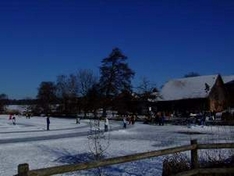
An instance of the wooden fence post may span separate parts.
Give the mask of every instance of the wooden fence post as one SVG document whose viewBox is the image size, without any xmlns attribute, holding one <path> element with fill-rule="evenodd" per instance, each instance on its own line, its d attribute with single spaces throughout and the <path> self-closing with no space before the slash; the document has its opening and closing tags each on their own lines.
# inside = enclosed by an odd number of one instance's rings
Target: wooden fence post
<svg viewBox="0 0 234 176">
<path fill-rule="evenodd" d="M 16 176 L 28 176 L 29 167 L 30 166 L 26 163 L 23 164 L 19 164 L 18 167 L 18 175 Z"/>
<path fill-rule="evenodd" d="M 199 164 L 198 163 L 198 155 L 197 144 L 197 140 L 195 139 L 196 140 L 191 140 L 191 145 L 196 145 L 196 148 L 191 150 L 191 168 L 194 169 L 198 168 Z"/>
</svg>

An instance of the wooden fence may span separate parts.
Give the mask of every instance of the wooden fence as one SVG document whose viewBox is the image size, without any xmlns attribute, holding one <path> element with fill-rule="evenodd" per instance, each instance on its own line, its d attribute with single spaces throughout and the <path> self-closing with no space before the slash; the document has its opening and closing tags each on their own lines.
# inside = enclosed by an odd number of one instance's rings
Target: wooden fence
<svg viewBox="0 0 234 176">
<path fill-rule="evenodd" d="M 166 149 L 155 151 L 141 153 L 124 156 L 106 159 L 105 159 L 98 161 L 88 162 L 77 164 L 65 165 L 52 167 L 33 170 L 29 170 L 29 165 L 26 163 L 18 165 L 18 174 L 14 176 L 46 176 L 71 172 L 82 170 L 87 170 L 89 169 L 118 164 L 134 161 L 144 159 L 166 155 L 180 152 L 191 151 L 191 166 L 192 170 L 177 174 L 176 176 L 189 176 L 196 175 L 202 173 L 234 173 L 234 168 L 227 168 L 205 169 L 199 168 L 198 157 L 198 150 L 201 149 L 217 149 L 230 148 L 234 148 L 234 143 L 225 143 L 203 144 L 199 144 L 198 145 L 197 140 L 191 140 L 191 144 L 183 146 Z"/>
</svg>

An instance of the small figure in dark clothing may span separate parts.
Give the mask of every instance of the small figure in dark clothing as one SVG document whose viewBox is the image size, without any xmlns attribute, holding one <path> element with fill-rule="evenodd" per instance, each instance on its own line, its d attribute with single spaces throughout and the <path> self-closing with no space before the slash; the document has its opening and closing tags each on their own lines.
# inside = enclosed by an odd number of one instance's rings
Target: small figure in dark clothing
<svg viewBox="0 0 234 176">
<path fill-rule="evenodd" d="M 135 123 L 135 116 L 133 114 L 131 117 L 131 122 L 133 126 Z"/>
<path fill-rule="evenodd" d="M 164 124 L 165 118 L 163 113 L 161 113 L 159 117 L 159 124 L 160 126 L 164 126 Z"/>
<path fill-rule="evenodd" d="M 13 125 L 16 125 L 16 119 L 14 115 L 12 118 L 12 121 Z"/>
<path fill-rule="evenodd" d="M 50 117 L 48 115 L 46 119 L 47 125 L 47 130 L 51 130 L 49 129 L 50 123 Z"/>
<path fill-rule="evenodd" d="M 154 119 L 154 123 L 156 124 L 159 124 L 159 116 L 157 112 Z"/>
<path fill-rule="evenodd" d="M 165 118 L 166 117 L 162 114 L 161 122 L 162 126 L 164 126 Z"/>
<path fill-rule="evenodd" d="M 125 116 L 123 119 L 123 128 L 126 128 L 127 126 L 127 120 Z"/>
</svg>

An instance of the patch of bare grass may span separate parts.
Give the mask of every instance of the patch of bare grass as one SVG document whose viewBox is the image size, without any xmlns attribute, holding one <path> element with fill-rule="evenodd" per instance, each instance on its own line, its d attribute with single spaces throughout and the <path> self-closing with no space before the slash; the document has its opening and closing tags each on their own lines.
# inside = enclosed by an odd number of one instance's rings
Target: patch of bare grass
<svg viewBox="0 0 234 176">
<path fill-rule="evenodd" d="M 190 160 L 186 154 L 180 153 L 175 153 L 175 154 L 168 156 L 164 159 L 163 164 L 163 169 L 162 176 L 167 176 L 176 174 L 182 172 L 187 171 L 191 169 L 190 166 Z"/>
<path fill-rule="evenodd" d="M 207 150 L 201 151 L 200 155 L 199 166 L 201 168 L 227 168 L 234 167 L 234 155 L 233 150 L 228 150 L 230 151 L 224 150 L 220 150 L 216 149 L 218 150 Z M 162 176 L 169 176 L 177 174 L 185 171 L 189 171 L 191 169 L 191 165 L 190 158 L 185 154 L 181 153 L 177 153 L 166 157 L 163 162 L 163 169 Z M 230 176 L 230 174 L 214 174 L 217 176 Z M 209 176 L 213 174 L 211 174 L 202 174 L 202 176 Z"/>
</svg>

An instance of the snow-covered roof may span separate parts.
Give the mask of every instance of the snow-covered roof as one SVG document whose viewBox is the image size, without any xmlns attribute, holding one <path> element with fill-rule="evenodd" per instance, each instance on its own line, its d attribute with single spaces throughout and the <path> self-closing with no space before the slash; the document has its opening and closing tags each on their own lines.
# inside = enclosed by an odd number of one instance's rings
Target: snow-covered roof
<svg viewBox="0 0 234 176">
<path fill-rule="evenodd" d="M 185 78 L 171 80 L 166 83 L 163 87 L 161 91 L 161 101 L 177 100 L 184 99 L 200 98 L 204 98 L 208 96 L 211 89 L 214 85 L 218 76 L 219 75 L 209 75 L 207 76 L 201 76 Z"/>
<path fill-rule="evenodd" d="M 222 76 L 222 77 L 224 84 L 234 81 L 234 75 L 229 75 L 231 76 Z"/>
</svg>

